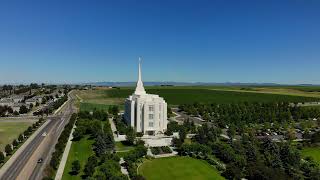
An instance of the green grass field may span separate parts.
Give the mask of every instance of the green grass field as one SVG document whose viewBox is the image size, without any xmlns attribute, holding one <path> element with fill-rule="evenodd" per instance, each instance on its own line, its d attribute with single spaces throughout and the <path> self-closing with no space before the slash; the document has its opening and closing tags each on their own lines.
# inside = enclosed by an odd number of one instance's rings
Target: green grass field
<svg viewBox="0 0 320 180">
<path fill-rule="evenodd" d="M 106 111 L 107 112 L 110 106 L 110 105 L 101 104 L 85 103 L 80 103 L 80 109 L 83 111 L 93 111 L 94 109 Z"/>
<path fill-rule="evenodd" d="M 224 179 L 214 167 L 209 165 L 207 162 L 187 157 L 173 157 L 169 158 L 162 158 L 144 162 L 139 168 L 139 173 L 143 175 L 148 180 L 163 180 L 167 179 L 184 180 L 215 180 Z"/>
<path fill-rule="evenodd" d="M 26 121 L 22 122 L 1 122 L 0 120 L 0 151 L 4 151 L 5 146 L 10 143 L 12 143 L 13 140 L 19 137 L 19 134 L 23 133 L 31 124 L 32 126 L 33 121 L 27 122 Z"/>
<path fill-rule="evenodd" d="M 313 158 L 319 165 L 320 163 L 320 147 L 305 147 L 307 148 L 303 148 L 303 150 L 301 152 L 304 157 L 309 156 Z"/>
<path fill-rule="evenodd" d="M 93 140 L 88 140 L 87 138 L 83 138 L 79 141 L 75 141 L 73 142 L 71 147 L 66 165 L 64 171 L 62 179 L 65 180 L 81 180 L 81 176 L 83 171 L 83 169 L 89 156 L 93 154 L 93 152 L 91 148 L 92 146 Z M 70 170 L 71 172 L 72 162 L 76 160 L 79 160 L 80 162 L 81 168 L 80 172 L 82 172 L 76 176 L 73 176 L 69 174 Z"/>
<path fill-rule="evenodd" d="M 129 146 L 125 144 L 122 142 L 117 142 L 116 141 L 115 146 L 116 151 L 129 151 L 134 149 L 134 146 Z"/>
</svg>

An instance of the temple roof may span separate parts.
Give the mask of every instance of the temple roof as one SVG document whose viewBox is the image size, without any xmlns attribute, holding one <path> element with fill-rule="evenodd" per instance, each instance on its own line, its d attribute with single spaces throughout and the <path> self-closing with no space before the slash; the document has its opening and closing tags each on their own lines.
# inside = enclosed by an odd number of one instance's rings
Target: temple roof
<svg viewBox="0 0 320 180">
<path fill-rule="evenodd" d="M 134 94 L 139 95 L 147 94 L 146 93 L 146 92 L 143 85 L 141 74 L 141 59 L 139 56 L 139 60 L 138 73 L 138 79 L 136 87 Z"/>
</svg>

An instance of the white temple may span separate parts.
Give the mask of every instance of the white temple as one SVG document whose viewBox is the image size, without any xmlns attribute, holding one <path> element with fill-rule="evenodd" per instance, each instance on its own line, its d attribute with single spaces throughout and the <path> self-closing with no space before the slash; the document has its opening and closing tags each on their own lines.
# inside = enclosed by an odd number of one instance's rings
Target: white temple
<svg viewBox="0 0 320 180">
<path fill-rule="evenodd" d="M 139 57 L 138 80 L 134 94 L 133 94 L 126 99 L 125 104 L 125 112 L 124 116 L 127 123 L 133 127 L 137 132 L 141 132 L 145 135 L 153 135 L 162 134 L 166 131 L 167 127 L 167 104 L 163 98 L 153 94 L 147 94 L 144 88 L 141 76 L 141 61 Z"/>
</svg>

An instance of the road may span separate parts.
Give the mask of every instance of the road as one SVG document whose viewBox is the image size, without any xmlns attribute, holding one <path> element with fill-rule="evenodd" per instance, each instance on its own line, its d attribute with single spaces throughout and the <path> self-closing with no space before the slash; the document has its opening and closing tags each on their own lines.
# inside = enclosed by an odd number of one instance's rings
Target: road
<svg viewBox="0 0 320 180">
<path fill-rule="evenodd" d="M 27 146 L 14 162 L 11 165 L 6 171 L 0 179 L 1 180 L 8 180 L 23 179 L 38 180 L 42 179 L 43 175 L 43 171 L 47 164 L 49 164 L 51 154 L 52 154 L 55 145 L 64 127 L 68 122 L 71 116 L 76 110 L 73 106 L 75 98 L 70 92 L 69 99 L 62 109 L 55 115 L 49 116 L 47 121 L 49 121 L 45 126 Z M 43 158 L 43 163 L 37 163 L 38 158 Z"/>
</svg>

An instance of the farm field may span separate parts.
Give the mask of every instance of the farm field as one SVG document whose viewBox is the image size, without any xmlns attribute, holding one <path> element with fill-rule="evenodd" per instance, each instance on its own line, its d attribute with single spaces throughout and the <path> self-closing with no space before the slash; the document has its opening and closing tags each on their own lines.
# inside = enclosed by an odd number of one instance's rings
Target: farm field
<svg viewBox="0 0 320 180">
<path fill-rule="evenodd" d="M 195 159 L 188 157 L 173 157 L 169 158 L 162 158 L 144 162 L 139 168 L 139 174 L 142 174 L 146 179 L 151 180 L 176 179 L 174 180 L 209 180 L 216 179 L 214 180 L 224 179 L 215 168 L 211 166 L 206 162 L 201 160 Z"/>
<path fill-rule="evenodd" d="M 221 89 L 211 89 L 211 86 L 205 87 L 147 87 L 146 91 L 151 94 L 159 94 L 160 96 L 165 98 L 169 105 L 177 105 L 181 104 L 198 102 L 205 103 L 222 103 L 251 102 L 273 102 L 277 101 L 292 102 L 301 102 L 320 101 L 320 94 L 318 98 L 317 96 L 311 97 L 310 92 L 302 92 L 302 90 L 300 94 L 290 94 L 290 90 L 288 89 L 282 94 L 267 92 L 241 90 L 236 87 L 218 87 Z M 78 91 L 78 95 L 83 99 L 82 105 L 81 106 L 85 109 L 91 109 L 95 107 L 98 109 L 101 108 L 106 108 L 110 105 L 120 105 L 120 109 L 123 109 L 124 100 L 135 91 L 133 87 L 125 87 L 120 89 L 103 89 L 83 91 Z"/>
<path fill-rule="evenodd" d="M 181 89 L 175 88 L 171 88 L 147 89 L 147 92 L 153 94 L 158 94 L 162 97 L 171 105 L 177 105 L 187 103 L 201 102 L 202 103 L 227 103 L 246 102 L 244 101 L 251 102 L 273 102 L 277 101 L 292 102 L 300 102 L 315 101 L 319 101 L 319 98 L 310 97 L 296 96 L 288 95 L 268 94 L 248 92 L 238 92 L 232 91 L 204 89 L 200 88 L 199 89 L 195 88 L 180 88 Z M 125 100 L 123 99 L 133 93 L 133 89 L 113 89 L 111 90 L 105 90 L 103 93 L 105 94 L 104 97 L 109 97 L 119 99 L 123 98 L 122 102 Z"/>
<path fill-rule="evenodd" d="M 305 147 L 301 152 L 304 157 L 308 156 L 312 157 L 320 166 L 320 147 Z"/>
<path fill-rule="evenodd" d="M 9 121 L 3 120 L 5 121 L 0 120 L 0 151 L 4 151 L 5 146 L 9 143 L 12 143 L 13 140 L 19 137 L 19 135 L 25 131 L 29 126 L 33 124 L 34 121 L 23 121 L 15 120 Z"/>
<path fill-rule="evenodd" d="M 235 87 L 231 86 L 233 87 L 211 87 L 208 89 L 217 90 L 224 90 L 229 91 L 244 92 L 263 93 L 271 94 L 290 95 L 296 96 L 315 97 L 320 98 L 320 87 L 312 87 L 292 86 L 279 86 L 273 87 L 275 86 L 267 87 Z"/>
<path fill-rule="evenodd" d="M 89 156 L 93 154 L 93 152 L 91 148 L 92 146 L 93 140 L 89 140 L 86 138 L 82 138 L 80 141 L 76 141 L 72 142 L 71 148 L 69 153 L 66 165 L 64 171 L 62 179 L 65 180 L 81 180 L 81 174 L 82 176 L 83 169 Z M 76 160 L 79 160 L 80 162 L 81 168 L 80 172 L 82 172 L 76 176 L 73 176 L 69 174 L 70 170 L 71 172 L 72 162 Z"/>
</svg>

